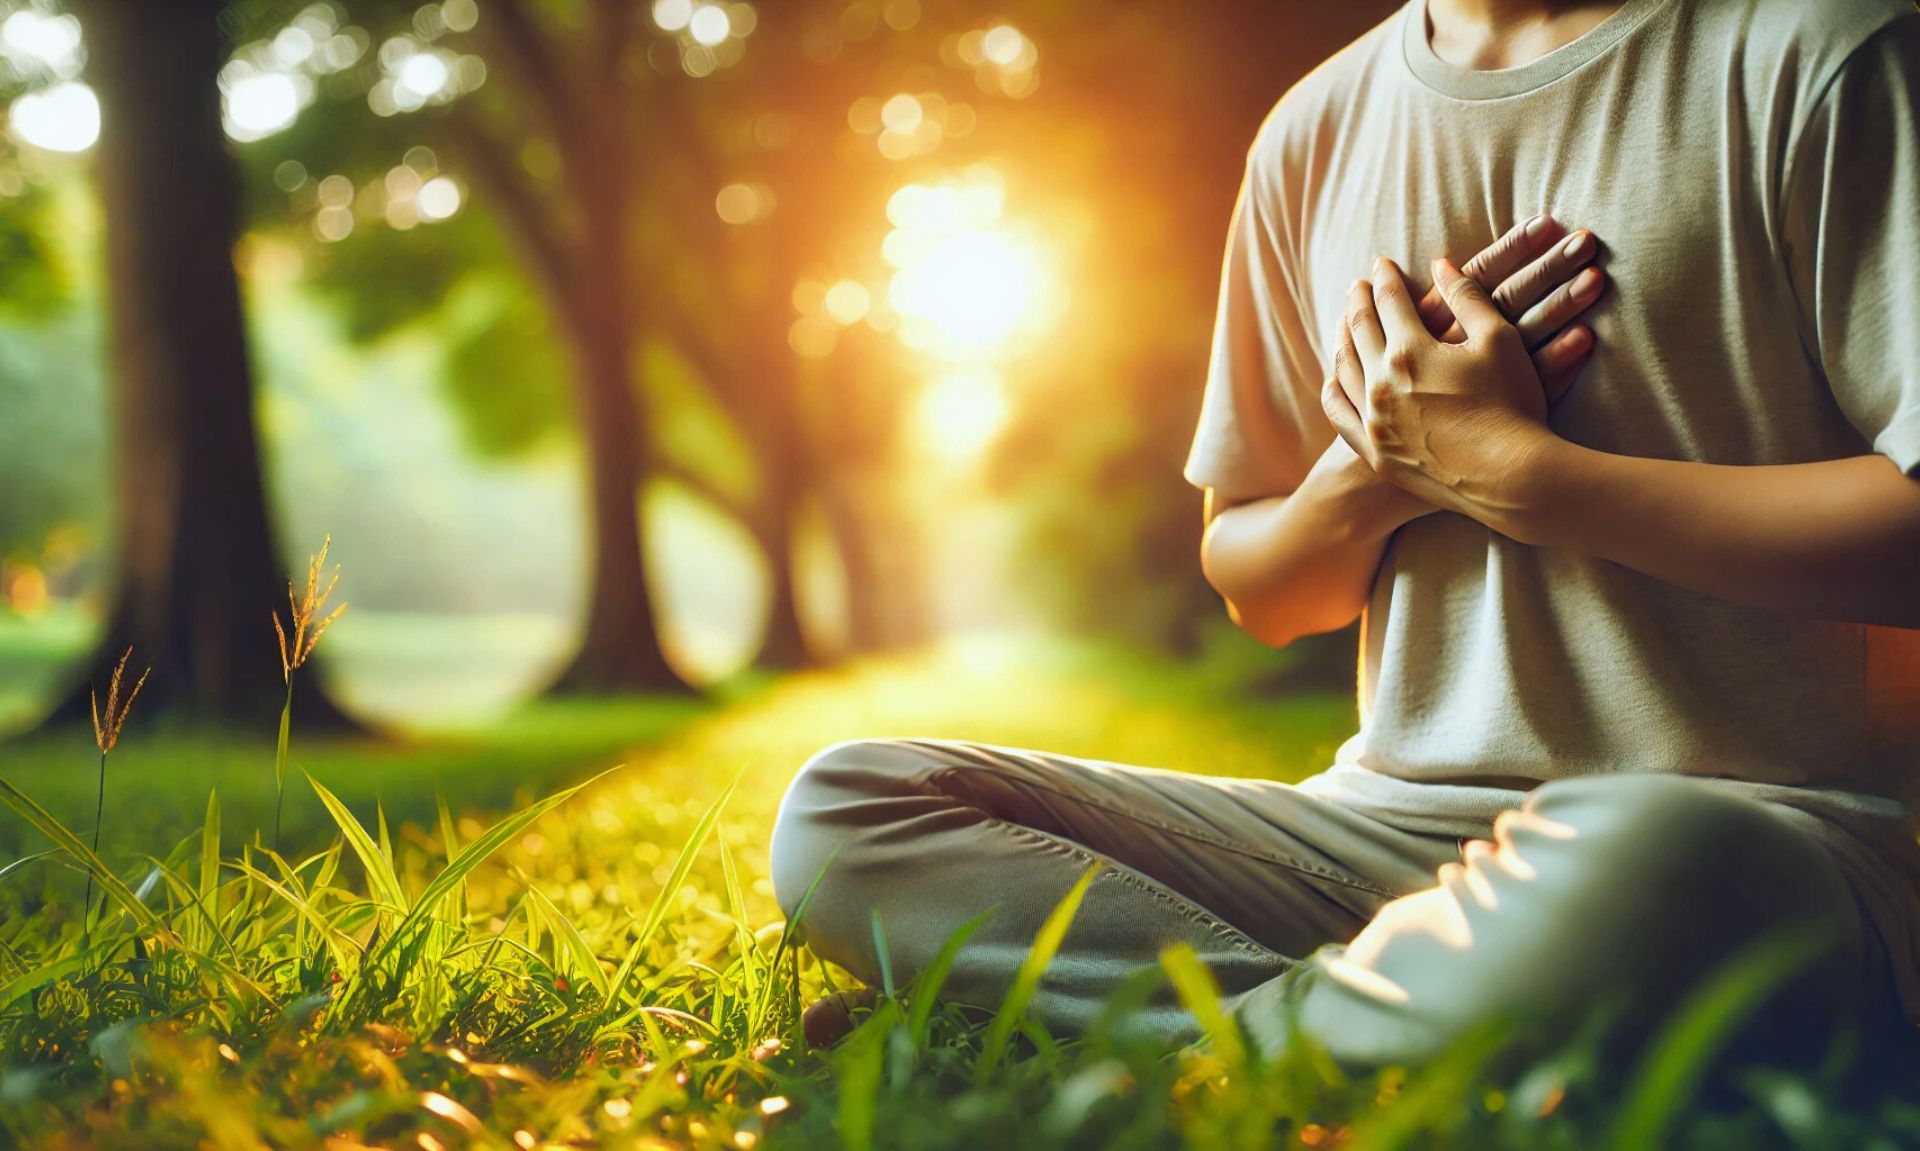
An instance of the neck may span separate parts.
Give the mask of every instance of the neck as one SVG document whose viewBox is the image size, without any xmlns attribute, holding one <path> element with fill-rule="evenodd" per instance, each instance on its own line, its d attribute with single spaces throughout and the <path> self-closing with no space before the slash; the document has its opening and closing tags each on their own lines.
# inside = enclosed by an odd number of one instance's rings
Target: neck
<svg viewBox="0 0 1920 1151">
<path fill-rule="evenodd" d="M 1568 43 L 1593 28 L 1620 7 L 1624 0 L 1428 0 L 1429 37 L 1436 54 L 1450 63 L 1478 70 L 1495 70 L 1522 66 Z"/>
</svg>

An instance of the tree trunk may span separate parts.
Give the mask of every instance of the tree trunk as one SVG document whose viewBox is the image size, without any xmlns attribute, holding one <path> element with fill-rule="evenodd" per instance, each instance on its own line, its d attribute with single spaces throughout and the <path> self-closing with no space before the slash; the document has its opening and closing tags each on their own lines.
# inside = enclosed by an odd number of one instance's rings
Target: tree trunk
<svg viewBox="0 0 1920 1151">
<path fill-rule="evenodd" d="M 638 499 L 642 476 L 638 413 L 628 369 L 624 333 L 599 329 L 589 317 L 589 330 L 576 337 L 581 418 L 589 485 L 592 562 L 584 637 L 574 659 L 554 687 L 561 692 L 595 693 L 621 691 L 672 692 L 687 691 L 687 685 L 668 664 L 661 650 L 658 625 L 643 564 Z"/>
<path fill-rule="evenodd" d="M 814 666 L 818 662 L 808 644 L 800 617 L 794 577 L 793 531 L 801 493 L 784 482 L 787 476 L 776 480 L 779 486 L 768 490 L 763 497 L 767 505 L 755 534 L 766 556 L 770 581 L 767 624 L 756 662 L 758 666 L 780 670 L 792 670 Z"/>
<path fill-rule="evenodd" d="M 104 641 L 89 665 L 89 679 L 100 683 L 126 646 L 134 646 L 133 666 L 155 669 L 140 710 L 161 706 L 199 718 L 271 724 L 284 693 L 270 613 L 286 606 L 287 582 L 271 541 L 255 427 L 252 384 L 232 252 L 237 235 L 237 182 L 223 134 L 216 74 L 222 63 L 216 4 L 206 0 L 97 0 L 80 6 L 89 41 L 90 77 L 101 101 L 103 129 L 98 151 L 110 308 L 119 575 Z M 342 720 L 310 675 L 296 679 L 301 722 L 327 724 Z M 88 695 L 84 684 L 55 718 L 85 715 Z"/>
<path fill-rule="evenodd" d="M 584 227 L 565 304 L 566 320 L 572 329 L 583 437 L 589 472 L 593 560 L 584 639 L 572 663 L 555 686 L 557 690 L 588 693 L 623 691 L 684 692 L 689 687 L 665 660 L 642 552 L 639 501 L 649 440 L 635 393 L 629 332 L 636 330 L 630 310 L 634 296 L 627 239 L 633 210 L 627 168 L 626 109 L 610 99 L 581 127 L 589 155 L 577 156 L 569 176 L 578 186 Z"/>
</svg>

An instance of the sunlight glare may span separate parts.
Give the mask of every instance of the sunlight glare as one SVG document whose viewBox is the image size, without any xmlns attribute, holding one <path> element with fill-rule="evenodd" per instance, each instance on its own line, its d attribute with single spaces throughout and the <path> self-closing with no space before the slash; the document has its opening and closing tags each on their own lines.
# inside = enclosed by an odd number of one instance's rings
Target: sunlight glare
<svg viewBox="0 0 1920 1151">
<path fill-rule="evenodd" d="M 918 413 L 920 437 L 935 453 L 956 465 L 974 460 L 985 453 L 1002 431 L 1008 417 L 1008 404 L 1001 378 L 992 372 L 975 370 L 954 372 L 928 384 L 921 397 Z"/>
<path fill-rule="evenodd" d="M 92 89 L 79 81 L 67 81 L 21 97 L 14 101 L 9 111 L 9 130 L 16 140 L 47 151 L 65 153 L 83 152 L 95 143 L 99 135 L 101 123 L 99 103 Z"/>
<path fill-rule="evenodd" d="M 997 230 L 969 229 L 953 233 L 933 245 L 920 260 L 894 275 L 888 300 L 902 315 L 927 319 L 946 338 L 964 350 L 983 351 L 1004 342 L 1022 322 L 1040 294 L 1042 275 L 1037 255 L 1031 247 Z"/>
</svg>

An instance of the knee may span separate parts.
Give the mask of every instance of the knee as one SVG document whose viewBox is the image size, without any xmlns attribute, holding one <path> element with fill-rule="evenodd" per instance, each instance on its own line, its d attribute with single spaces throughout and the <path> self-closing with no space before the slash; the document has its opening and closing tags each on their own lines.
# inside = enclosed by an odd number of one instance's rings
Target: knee
<svg viewBox="0 0 1920 1151">
<path fill-rule="evenodd" d="M 777 903 L 790 918 L 854 836 L 865 830 L 871 819 L 860 812 L 865 803 L 896 792 L 913 763 L 899 742 L 883 740 L 851 740 L 832 745 L 812 755 L 795 774 L 778 806 L 770 848 L 770 865 Z"/>
<path fill-rule="evenodd" d="M 1756 933 L 1786 924 L 1815 921 L 1832 928 L 1856 916 L 1850 890 L 1828 853 L 1811 832 L 1768 804 L 1729 792 L 1710 783 L 1676 776 L 1622 775 L 1557 781 L 1538 788 L 1524 810 L 1543 820 L 1560 842 L 1556 849 L 1532 855 L 1567 859 L 1569 875 L 1581 888 L 1597 888 L 1649 909 L 1663 909 L 1667 916 L 1697 914 L 1721 923 L 1743 923 Z M 1528 822 L 1523 815 L 1512 820 L 1515 826 Z"/>
</svg>

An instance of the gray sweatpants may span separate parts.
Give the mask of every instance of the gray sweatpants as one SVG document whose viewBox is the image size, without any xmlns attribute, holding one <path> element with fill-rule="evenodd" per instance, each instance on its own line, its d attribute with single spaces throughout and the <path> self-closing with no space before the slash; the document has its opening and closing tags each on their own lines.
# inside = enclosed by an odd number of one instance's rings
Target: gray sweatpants
<svg viewBox="0 0 1920 1151">
<path fill-rule="evenodd" d="M 880 914 L 896 981 L 908 981 L 965 921 L 991 910 L 952 970 L 942 995 L 961 1004 L 998 1006 L 1047 915 L 1090 867 L 1098 871 L 1030 1009 L 1057 1034 L 1083 1030 L 1119 984 L 1178 942 L 1195 949 L 1253 1035 L 1271 1049 L 1284 1041 L 1287 1014 L 1337 1058 L 1356 1065 L 1423 1060 L 1476 1026 L 1498 1019 L 1546 1041 L 1566 1034 L 1598 1006 L 1612 1011 L 1620 1035 L 1642 1031 L 1742 950 L 1790 937 L 1829 942 L 1772 1001 L 1764 1016 L 1781 1036 L 1893 1013 L 1883 951 L 1828 851 L 1771 805 L 1677 776 L 1627 774 L 1545 783 L 1473 840 L 1411 833 L 1281 783 L 1195 776 L 966 743 L 891 739 L 837 744 L 807 762 L 782 802 L 771 849 L 775 893 L 788 914 L 820 875 L 803 927 L 815 951 L 870 983 L 879 981 L 871 917 Z M 1194 1035 L 1194 1023 L 1168 988 L 1131 1022 L 1176 1039 Z"/>
</svg>

